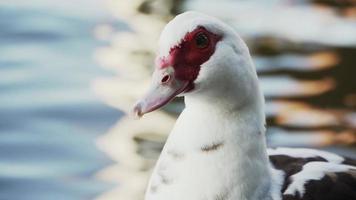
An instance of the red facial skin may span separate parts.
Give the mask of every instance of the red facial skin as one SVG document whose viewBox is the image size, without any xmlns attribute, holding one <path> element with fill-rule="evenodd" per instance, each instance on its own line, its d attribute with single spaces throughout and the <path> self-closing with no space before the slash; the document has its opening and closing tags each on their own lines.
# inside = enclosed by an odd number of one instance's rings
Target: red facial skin
<svg viewBox="0 0 356 200">
<path fill-rule="evenodd" d="M 197 27 L 195 30 L 186 34 L 180 43 L 171 49 L 168 56 L 163 58 L 158 58 L 156 63 L 158 68 L 155 73 L 155 78 L 159 78 L 161 82 L 155 82 L 153 86 L 143 99 L 136 104 L 133 110 L 137 116 L 141 116 L 146 113 L 153 111 L 163 106 L 180 94 L 189 92 L 194 89 L 194 83 L 199 73 L 202 64 L 209 60 L 214 53 L 216 48 L 216 44 L 220 41 L 222 37 L 210 32 L 203 27 Z M 167 67 L 173 67 L 173 72 Z"/>
<path fill-rule="evenodd" d="M 210 32 L 203 27 L 197 27 L 195 30 L 186 34 L 181 43 L 172 48 L 171 49 L 167 58 L 159 58 L 159 63 L 158 67 L 162 69 L 171 66 L 174 68 L 174 75 L 176 79 L 180 80 L 189 81 L 189 86 L 184 92 L 191 91 L 194 87 L 194 82 L 198 75 L 202 64 L 209 60 L 210 56 L 214 54 L 216 45 L 221 39 L 221 36 L 215 34 Z M 199 48 L 196 44 L 195 40 L 197 35 L 203 33 L 207 36 L 209 42 L 207 46 L 203 48 Z"/>
</svg>

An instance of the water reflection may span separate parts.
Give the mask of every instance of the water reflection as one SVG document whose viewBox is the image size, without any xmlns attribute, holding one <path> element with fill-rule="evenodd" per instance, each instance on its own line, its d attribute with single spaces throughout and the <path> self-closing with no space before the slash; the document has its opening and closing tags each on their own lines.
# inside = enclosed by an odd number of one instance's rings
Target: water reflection
<svg viewBox="0 0 356 200">
<path fill-rule="evenodd" d="M 104 44 L 98 42 L 92 35 L 92 30 L 97 23 L 109 20 L 100 8 L 94 6 L 93 1 L 85 1 L 87 8 L 80 8 L 83 2 L 77 1 L 69 6 L 54 6 L 55 2 L 47 1 L 26 2 L 10 1 L 5 0 L 0 2 L 0 119 L 0 199 L 22 200 L 75 199 L 91 199 L 104 191 L 113 187 L 113 183 L 97 180 L 94 175 L 97 171 L 112 162 L 101 152 L 95 148 L 95 138 L 100 134 L 106 131 L 120 116 L 120 112 L 107 107 L 96 98 L 90 88 L 91 81 L 98 75 L 108 75 L 110 74 L 100 69 L 91 58 L 94 48 Z"/>
</svg>

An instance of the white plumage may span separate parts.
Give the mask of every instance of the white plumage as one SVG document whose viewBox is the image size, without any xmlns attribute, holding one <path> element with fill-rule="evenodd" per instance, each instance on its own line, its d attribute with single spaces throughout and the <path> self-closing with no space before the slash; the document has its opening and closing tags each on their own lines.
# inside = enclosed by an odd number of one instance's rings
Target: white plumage
<svg viewBox="0 0 356 200">
<path fill-rule="evenodd" d="M 334 199 L 330 194 L 327 198 L 335 200 L 345 200 L 349 197 L 356 197 L 355 185 L 356 168 L 351 166 L 354 161 L 346 160 L 340 156 L 330 153 L 316 150 L 280 148 L 267 150 L 265 140 L 265 116 L 263 111 L 264 99 L 259 88 L 256 72 L 247 47 L 241 39 L 229 26 L 214 18 L 195 12 L 186 12 L 178 16 L 169 23 L 162 32 L 159 42 L 157 65 L 149 94 L 135 106 L 134 112 L 139 115 L 152 111 L 162 106 L 179 94 L 184 96 L 186 107 L 179 117 L 166 143 L 154 170 L 146 192 L 145 200 L 245 200 L 318 199 L 324 195 L 311 191 L 308 187 L 322 190 L 329 187 L 331 181 L 344 181 L 341 189 L 332 192 L 341 198 Z M 314 181 L 324 182 L 326 178 L 327 186 L 320 183 L 310 185 Z M 349 192 L 345 199 L 341 194 Z M 199 38 L 198 34 L 206 34 Z"/>
</svg>

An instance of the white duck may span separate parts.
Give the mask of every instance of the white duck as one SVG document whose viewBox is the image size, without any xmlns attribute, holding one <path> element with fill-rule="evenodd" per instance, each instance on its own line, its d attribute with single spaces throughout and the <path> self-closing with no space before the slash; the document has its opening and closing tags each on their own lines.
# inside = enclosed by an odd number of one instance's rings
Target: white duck
<svg viewBox="0 0 356 200">
<path fill-rule="evenodd" d="M 195 12 L 187 12 L 177 16 L 167 24 L 162 33 L 159 42 L 159 51 L 151 89 L 145 97 L 135 105 L 134 112 L 139 116 L 157 109 L 161 107 L 178 95 L 184 95 L 186 107 L 179 117 L 166 143 L 154 170 L 146 192 L 145 200 L 244 200 L 315 199 L 344 200 L 356 199 L 356 167 L 353 166 L 356 162 L 331 153 L 309 149 L 296 149 L 282 148 L 266 150 L 265 131 L 264 99 L 259 88 L 256 72 L 246 45 L 233 29 L 217 19 Z"/>
</svg>

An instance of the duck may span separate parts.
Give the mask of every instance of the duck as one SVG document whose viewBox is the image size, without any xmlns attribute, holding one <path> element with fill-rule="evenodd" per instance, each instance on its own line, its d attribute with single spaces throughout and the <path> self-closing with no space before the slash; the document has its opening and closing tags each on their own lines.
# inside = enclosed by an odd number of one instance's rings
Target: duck
<svg viewBox="0 0 356 200">
<path fill-rule="evenodd" d="M 188 11 L 178 15 L 163 28 L 158 43 L 158 48 L 153 75 L 148 91 L 133 107 L 133 113 L 139 117 L 162 107 L 178 96 L 184 97 L 185 106 L 172 129 L 154 168 L 145 193 L 145 200 L 356 200 L 356 161 L 330 152 L 315 149 L 282 147 L 276 148 L 267 148 L 265 131 L 264 97 L 259 86 L 258 77 L 248 47 L 234 29 L 217 18 L 193 11 Z"/>
</svg>

